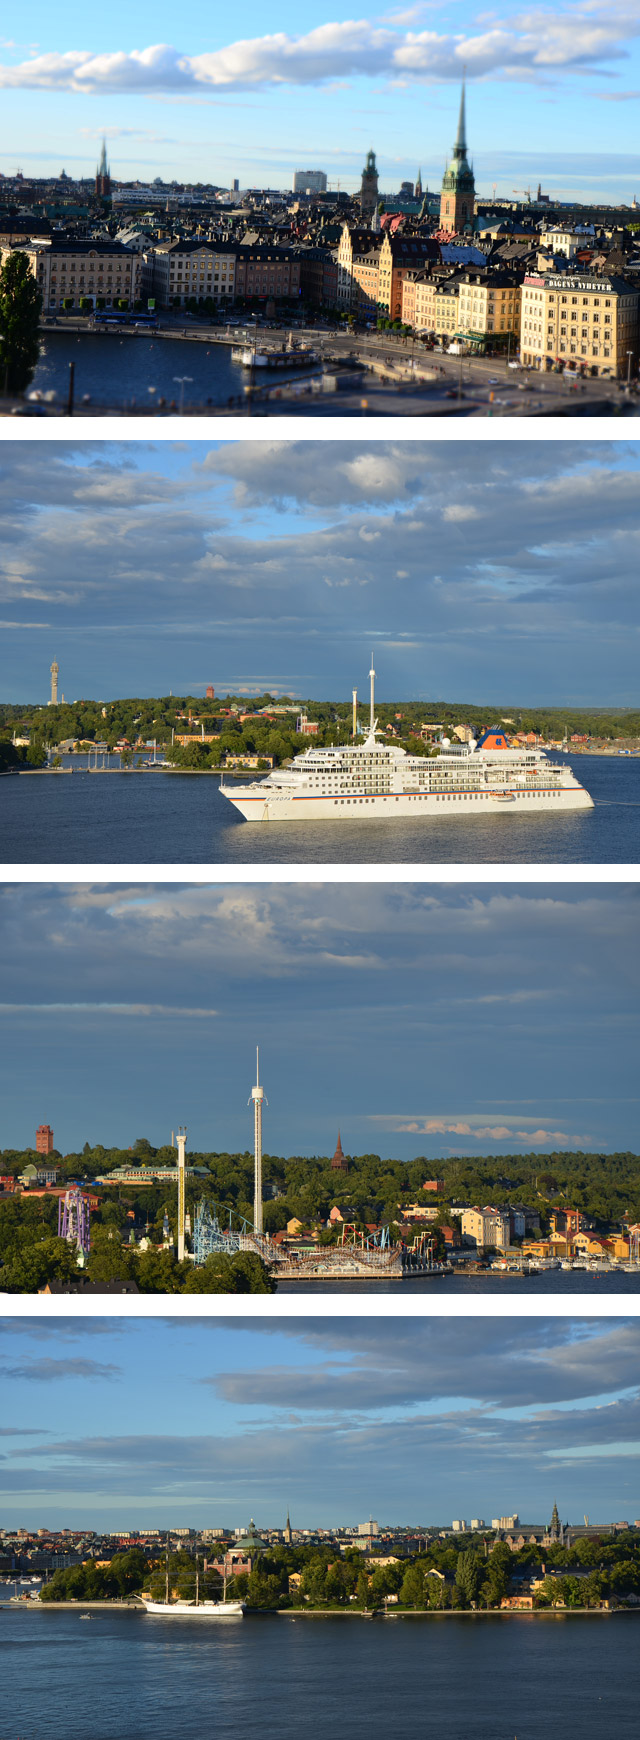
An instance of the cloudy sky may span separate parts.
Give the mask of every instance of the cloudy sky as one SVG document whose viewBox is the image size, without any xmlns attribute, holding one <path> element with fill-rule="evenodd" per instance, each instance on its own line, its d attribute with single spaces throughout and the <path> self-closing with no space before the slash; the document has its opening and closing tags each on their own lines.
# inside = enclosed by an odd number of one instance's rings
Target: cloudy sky
<svg viewBox="0 0 640 1740">
<path fill-rule="evenodd" d="M 134 9 L 117 0 L 105 11 L 80 13 L 72 0 L 64 0 L 54 9 L 32 0 L 27 32 L 1 44 L 0 83 L 3 87 L 0 162 L 3 172 L 48 173 L 92 174 L 104 134 L 116 176 L 192 178 L 245 185 L 289 186 L 294 168 L 323 167 L 332 182 L 353 190 L 370 145 L 378 151 L 382 187 L 394 190 L 421 165 L 432 186 L 438 186 L 454 136 L 459 86 L 465 64 L 469 83 L 469 136 L 479 190 L 490 197 L 493 184 L 506 196 L 541 181 L 554 196 L 630 202 L 639 185 L 640 159 L 632 129 L 640 88 L 637 3 L 624 0 L 609 8 L 595 0 L 563 0 L 524 11 L 508 2 L 489 12 L 466 1 L 395 4 L 364 17 L 347 5 L 308 0 L 303 16 L 292 0 L 278 0 L 267 15 L 261 0 L 244 0 L 232 23 L 190 0 L 178 12 L 165 0 L 140 0 Z"/>
<path fill-rule="evenodd" d="M 580 885 L 467 888 L 419 885 L 231 885 L 218 887 L 8 886 L 0 899 L 2 1146 L 27 1146 L 40 1122 L 50 1122 L 61 1151 L 75 1151 L 87 1141 L 128 1146 L 143 1134 L 158 1146 L 184 1121 L 190 1147 L 235 1152 L 253 1146 L 248 1101 L 258 1043 L 269 1105 L 264 1115 L 264 1150 L 281 1154 L 332 1154 L 339 1126 L 345 1151 L 398 1156 L 527 1152 L 558 1148 L 637 1149 L 638 894 L 635 886 Z"/>
<path fill-rule="evenodd" d="M 1 1448 L 4 1526 L 246 1526 L 283 1526 L 288 1508 L 294 1526 L 354 1525 L 372 1515 L 381 1522 L 450 1523 L 452 1518 L 517 1513 L 526 1521 L 548 1520 L 555 1499 L 564 1520 L 631 1521 L 638 1515 L 637 1454 L 640 1447 L 640 1328 L 637 1319 L 382 1319 L 351 1315 L 345 1323 L 334 1319 L 153 1320 L 5 1320 L 0 1332 L 0 1383 L 3 1394 Z"/>
<path fill-rule="evenodd" d="M 0 455 L 0 700 L 47 699 L 50 661 L 59 660 L 61 693 L 68 699 L 182 693 L 272 690 L 319 698 L 349 697 L 353 685 L 365 688 L 373 646 L 380 697 L 507 703 L 638 704 L 638 553 L 640 538 L 637 444 L 624 441 L 494 442 L 345 441 L 127 442 L 3 443 Z"/>
</svg>

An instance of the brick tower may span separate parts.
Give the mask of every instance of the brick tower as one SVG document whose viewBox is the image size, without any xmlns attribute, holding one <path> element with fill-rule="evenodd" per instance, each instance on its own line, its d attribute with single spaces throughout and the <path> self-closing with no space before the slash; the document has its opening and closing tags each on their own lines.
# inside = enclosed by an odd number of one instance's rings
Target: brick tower
<svg viewBox="0 0 640 1740">
<path fill-rule="evenodd" d="M 347 1173 L 348 1169 L 348 1160 L 344 1154 L 342 1149 L 340 1132 L 338 1132 L 338 1137 L 336 1149 L 333 1157 L 331 1161 L 331 1169 Z"/>
<path fill-rule="evenodd" d="M 473 225 L 475 197 L 475 186 L 473 170 L 467 159 L 465 104 L 465 87 L 463 82 L 461 97 L 458 130 L 451 161 L 446 170 L 443 178 L 440 207 L 440 229 L 453 235 L 459 234 L 469 225 Z"/>
</svg>

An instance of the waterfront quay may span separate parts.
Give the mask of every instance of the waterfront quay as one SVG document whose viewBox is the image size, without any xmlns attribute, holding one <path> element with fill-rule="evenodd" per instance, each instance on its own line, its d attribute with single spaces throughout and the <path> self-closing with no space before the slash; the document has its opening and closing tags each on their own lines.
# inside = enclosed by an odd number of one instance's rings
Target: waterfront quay
<svg viewBox="0 0 640 1740">
<path fill-rule="evenodd" d="M 110 331 L 80 319 L 41 328 L 41 358 L 25 400 L 0 399 L 0 414 L 68 415 L 205 416 L 300 414 L 323 417 L 327 415 L 418 415 L 479 417 L 597 415 L 635 417 L 638 413 L 638 397 L 622 383 L 599 377 L 573 383 L 561 375 L 509 369 L 503 358 L 430 352 L 418 340 L 391 333 L 321 331 L 312 324 L 295 329 L 295 344 L 312 347 L 316 359 L 302 379 L 298 365 L 287 382 L 281 370 L 244 368 L 231 360 L 233 347 L 259 343 L 261 352 L 278 351 L 287 343 L 292 328 L 218 327 L 182 319 L 180 323 L 168 318 L 151 331 L 131 324 Z M 70 397 L 70 364 L 74 370 Z"/>
</svg>

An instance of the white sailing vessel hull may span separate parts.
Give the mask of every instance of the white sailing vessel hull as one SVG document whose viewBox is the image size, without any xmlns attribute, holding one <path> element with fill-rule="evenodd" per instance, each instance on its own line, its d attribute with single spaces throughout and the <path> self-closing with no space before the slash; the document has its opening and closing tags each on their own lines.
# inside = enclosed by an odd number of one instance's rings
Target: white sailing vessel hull
<svg viewBox="0 0 640 1740">
<path fill-rule="evenodd" d="M 142 1605 L 147 1613 L 154 1617 L 176 1619 L 183 1618 L 200 1621 L 237 1619 L 243 1617 L 244 1607 L 243 1602 L 212 1602 L 204 1601 L 197 1604 L 184 1601 L 177 1601 L 172 1603 L 158 1602 L 143 1598 Z"/>
<path fill-rule="evenodd" d="M 472 737 L 456 743 L 443 736 L 436 757 L 408 753 L 401 745 L 382 741 L 374 710 L 374 671 L 371 667 L 370 727 L 364 743 L 309 748 L 285 767 L 275 769 L 265 778 L 232 789 L 221 782 L 220 791 L 246 821 L 398 820 L 404 817 L 439 821 L 464 816 L 547 814 L 592 809 L 593 801 L 568 766 L 555 766 L 540 749 L 511 741 L 501 727 L 490 728 L 478 743 Z"/>
<path fill-rule="evenodd" d="M 593 799 L 579 786 L 571 788 L 502 789 L 442 794 L 420 792 L 395 794 L 328 796 L 270 790 L 266 779 L 260 788 L 224 789 L 223 793 L 246 821 L 269 821 L 395 819 L 406 817 L 425 819 L 454 819 L 459 815 L 517 814 L 540 813 L 552 814 L 593 808 Z"/>
</svg>

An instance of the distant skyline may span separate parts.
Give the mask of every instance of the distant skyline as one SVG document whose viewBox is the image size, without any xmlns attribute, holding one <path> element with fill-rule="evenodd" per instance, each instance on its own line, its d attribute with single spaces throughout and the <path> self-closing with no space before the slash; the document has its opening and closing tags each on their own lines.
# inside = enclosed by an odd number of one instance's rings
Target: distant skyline
<svg viewBox="0 0 640 1740">
<path fill-rule="evenodd" d="M 382 1522 L 451 1524 L 451 1518 L 519 1514 L 524 1521 L 549 1520 L 555 1500 L 563 1521 L 633 1521 L 640 1511 L 637 1476 L 640 1326 L 633 1313 L 605 1319 L 540 1317 L 388 1318 L 354 1314 L 344 1318 L 166 1318 L 155 1320 L 92 1318 L 5 1319 L 0 1328 L 0 1392 L 2 1396 L 3 1490 L 0 1525 L 38 1527 L 233 1526 L 283 1527 L 288 1511 L 294 1527 L 356 1525 L 371 1516 Z"/>
<path fill-rule="evenodd" d="M 270 691 L 317 699 L 349 699 L 354 683 L 363 695 L 373 647 L 379 698 L 512 705 L 637 706 L 639 605 L 636 552 L 640 524 L 638 444 L 628 440 L 418 442 L 405 440 L 123 441 L 4 442 L 0 454 L 0 607 L 3 647 L 0 663 L 0 701 L 48 701 L 52 659 L 60 663 L 59 694 L 67 699 L 180 694 Z"/>
<path fill-rule="evenodd" d="M 344 884 L 317 883 L 190 885 L 6 885 L 0 894 L 2 1147 L 32 1146 L 37 1124 L 50 1123 L 60 1151 L 80 1151 L 86 1142 L 127 1148 L 143 1135 L 160 1147 L 186 1122 L 188 1150 L 251 1151 L 254 1121 L 248 1104 L 258 1043 L 267 1098 L 262 1135 L 266 1154 L 333 1155 L 339 1127 L 345 1152 L 409 1158 L 579 1150 L 638 1150 L 637 1028 L 638 994 L 638 892 L 635 884 L 518 885 Z"/>
<path fill-rule="evenodd" d="M 324 167 L 332 183 L 355 189 L 368 147 L 377 149 L 383 185 L 393 190 L 421 166 L 425 180 L 437 187 L 454 137 L 458 89 L 465 66 L 469 85 L 469 135 L 479 191 L 506 194 L 541 183 L 554 197 L 630 202 L 640 187 L 640 155 L 631 148 L 630 124 L 640 89 L 637 16 L 632 8 L 604 9 L 585 0 L 524 14 L 508 2 L 489 16 L 465 0 L 450 6 L 429 0 L 354 17 L 349 5 L 309 0 L 303 20 L 292 0 L 278 0 L 267 20 L 260 0 L 244 0 L 230 25 L 188 0 L 178 16 L 166 0 L 141 0 L 135 11 L 116 0 L 107 13 L 79 17 L 77 8 L 65 0 L 53 11 L 38 0 L 29 9 L 28 36 L 1 44 L 0 168 L 4 172 L 92 174 L 104 134 L 118 178 L 163 176 L 230 184 L 289 186 L 294 168 Z"/>
</svg>

